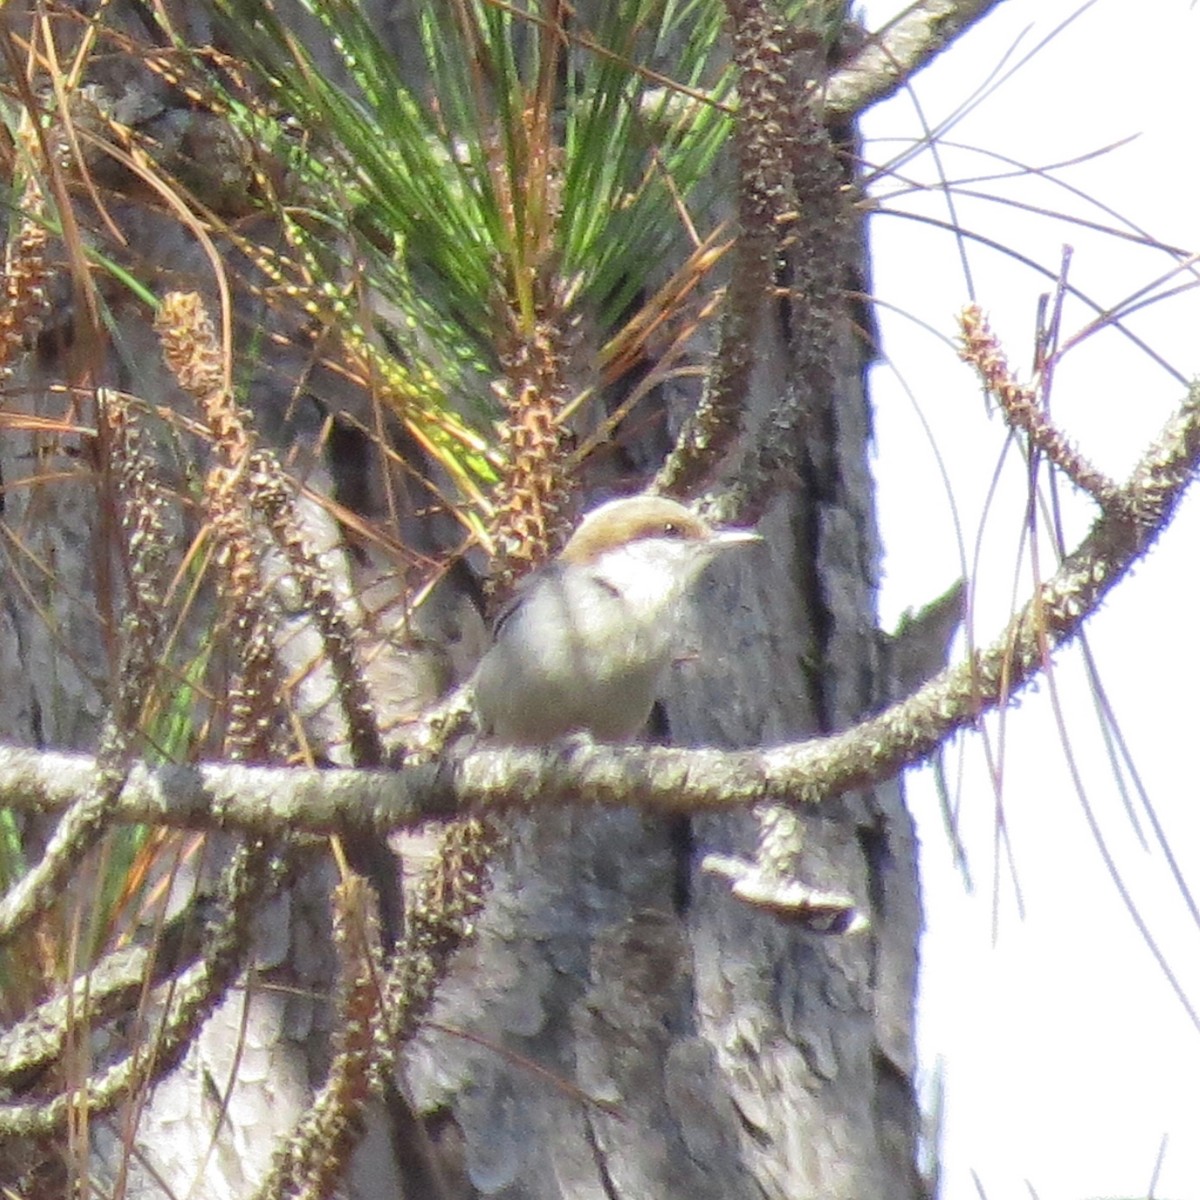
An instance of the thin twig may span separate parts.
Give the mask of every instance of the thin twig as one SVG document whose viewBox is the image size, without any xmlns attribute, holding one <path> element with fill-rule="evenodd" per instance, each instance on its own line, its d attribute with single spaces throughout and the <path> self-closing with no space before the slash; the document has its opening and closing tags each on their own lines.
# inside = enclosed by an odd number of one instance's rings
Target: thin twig
<svg viewBox="0 0 1200 1200">
<path fill-rule="evenodd" d="M 1121 494 L 1117 483 L 1097 468 L 1072 446 L 1047 416 L 1032 388 L 1018 383 L 999 342 L 977 305 L 968 305 L 959 317 L 963 338 L 961 357 L 976 369 L 988 393 L 999 405 L 1010 427 L 1025 434 L 1031 445 L 1039 450 L 1082 490 L 1088 493 L 1103 507 L 1116 503 Z"/>
</svg>

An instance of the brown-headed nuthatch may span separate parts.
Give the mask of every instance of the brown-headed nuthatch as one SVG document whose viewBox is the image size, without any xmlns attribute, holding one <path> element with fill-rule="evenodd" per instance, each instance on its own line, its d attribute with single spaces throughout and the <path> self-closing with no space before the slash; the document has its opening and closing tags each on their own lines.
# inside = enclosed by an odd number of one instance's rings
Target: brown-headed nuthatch
<svg viewBox="0 0 1200 1200">
<path fill-rule="evenodd" d="M 476 706 L 484 732 L 507 743 L 539 745 L 573 732 L 587 732 L 600 742 L 622 742 L 635 737 L 644 728 L 669 666 L 680 655 L 681 609 L 685 593 L 712 559 L 724 549 L 761 540 L 751 531 L 714 529 L 682 505 L 662 497 L 641 495 L 607 502 L 585 516 L 558 557 L 526 579 L 497 621 L 494 643 L 484 657 L 474 679 Z"/>
</svg>

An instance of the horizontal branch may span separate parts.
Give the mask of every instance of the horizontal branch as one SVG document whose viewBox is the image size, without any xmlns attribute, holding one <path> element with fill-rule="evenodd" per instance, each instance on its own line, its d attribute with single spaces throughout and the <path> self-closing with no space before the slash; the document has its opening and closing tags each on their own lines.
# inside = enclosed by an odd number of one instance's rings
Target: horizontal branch
<svg viewBox="0 0 1200 1200">
<path fill-rule="evenodd" d="M 734 751 L 649 747 L 611 747 L 576 738 L 543 749 L 483 747 L 446 755 L 441 761 L 390 771 L 250 767 L 232 764 L 134 768 L 111 814 L 113 820 L 205 829 L 222 828 L 263 835 L 383 832 L 464 814 L 585 803 L 687 813 L 745 808 L 766 801 L 817 803 L 884 780 L 925 758 L 956 731 L 973 725 L 981 714 L 1007 702 L 1083 624 L 1169 522 L 1200 461 L 1200 389 L 1193 390 L 1078 547 L 1044 583 L 993 644 L 938 675 L 911 696 L 843 734 L 765 749 Z M 0 747 L 0 804 L 30 812 L 63 810 L 85 792 L 97 767 L 94 757 Z"/>
</svg>

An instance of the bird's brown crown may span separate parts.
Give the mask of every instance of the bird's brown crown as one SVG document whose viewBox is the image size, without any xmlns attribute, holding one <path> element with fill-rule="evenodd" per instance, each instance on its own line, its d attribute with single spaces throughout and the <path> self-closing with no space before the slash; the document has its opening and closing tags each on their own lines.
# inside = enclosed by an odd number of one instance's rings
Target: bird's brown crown
<svg viewBox="0 0 1200 1200">
<path fill-rule="evenodd" d="M 683 541 L 702 542 L 710 539 L 713 533 L 708 525 L 682 505 L 665 497 L 649 496 L 634 496 L 611 501 L 598 507 L 585 517 L 565 546 L 560 557 L 564 563 L 581 564 L 592 562 L 606 551 L 647 538 L 665 538 Z"/>
</svg>

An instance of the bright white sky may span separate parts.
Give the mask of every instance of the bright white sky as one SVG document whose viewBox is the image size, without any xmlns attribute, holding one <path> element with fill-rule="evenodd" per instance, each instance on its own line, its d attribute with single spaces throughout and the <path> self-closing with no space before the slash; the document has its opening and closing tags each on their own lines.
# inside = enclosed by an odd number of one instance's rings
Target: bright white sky
<svg viewBox="0 0 1200 1200">
<path fill-rule="evenodd" d="M 1137 820 L 1150 848 L 1143 848 L 1118 791 L 1077 650 L 1056 659 L 1053 689 L 1044 682 L 992 734 L 1003 785 L 993 788 L 978 735 L 960 741 L 945 762 L 975 883 L 970 892 L 954 869 L 929 771 L 910 776 L 909 793 L 922 836 L 927 916 L 920 1024 L 926 1070 L 942 1062 L 946 1087 L 943 1158 L 944 1200 L 1142 1196 L 1200 1200 L 1200 1017 L 1192 1019 L 1134 925 L 1090 830 L 1063 748 L 1068 745 L 1115 867 L 1192 1007 L 1200 1014 L 1200 934 L 1139 804 Z M 1081 195 L 1033 178 L 962 186 L 1112 226 L 1119 222 L 1082 198 L 1090 196 L 1161 241 L 1200 250 L 1200 11 L 1184 0 L 1008 1 L 914 85 L 925 120 L 936 126 L 973 95 L 1005 60 L 1015 64 L 1078 9 L 1082 14 L 943 136 L 942 167 L 950 179 L 966 180 L 1010 169 L 995 154 L 1038 168 L 1076 159 L 1136 135 L 1136 140 L 1054 174 Z M 873 376 L 881 518 L 887 554 L 883 601 L 885 623 L 940 592 L 962 572 L 953 516 L 956 510 L 969 562 L 983 533 L 975 628 L 989 641 L 1031 578 L 1017 542 L 1025 499 L 1023 472 L 1011 454 L 986 520 L 983 507 L 1006 439 L 1003 424 L 986 414 L 977 384 L 944 341 L 970 294 L 956 242 L 944 230 L 883 214 L 873 224 L 876 294 L 903 312 L 882 312 L 885 359 Z M 1089 628 L 1101 679 L 1184 876 L 1200 896 L 1200 809 L 1196 779 L 1200 487 L 1157 548 Z M 1069 280 L 1104 308 L 1118 306 L 1158 279 L 1157 293 L 1189 288 L 1138 311 L 1128 324 L 1186 379 L 1200 374 L 1200 291 L 1172 257 L 1015 207 L 959 197 L 957 221 L 1056 271 L 1064 244 L 1074 247 Z M 1121 476 L 1183 392 L 1182 384 L 1110 328 L 1074 348 L 1056 375 L 1052 411 L 1077 444 L 1109 472 Z M 975 294 L 1026 379 L 1039 296 L 1053 287 L 1048 279 L 976 243 L 966 249 Z M 885 163 L 922 131 L 912 95 L 901 95 L 870 116 L 865 127 L 868 160 Z M 874 189 L 883 198 L 938 177 L 927 152 Z M 897 195 L 884 205 L 949 219 L 944 195 Z M 1006 820 L 1025 915 L 1018 910 L 1013 874 L 994 854 L 997 805 Z M 1072 336 L 1095 315 L 1074 301 L 1065 308 L 1064 333 Z M 1090 508 L 1068 504 L 1071 541 L 1087 523 Z M 872 26 L 901 6 L 876 0 L 865 6 Z M 931 428 L 950 480 L 944 483 L 922 417 Z M 1066 735 L 1056 729 L 1053 690 L 1066 716 Z"/>
</svg>

